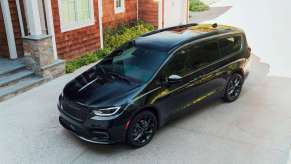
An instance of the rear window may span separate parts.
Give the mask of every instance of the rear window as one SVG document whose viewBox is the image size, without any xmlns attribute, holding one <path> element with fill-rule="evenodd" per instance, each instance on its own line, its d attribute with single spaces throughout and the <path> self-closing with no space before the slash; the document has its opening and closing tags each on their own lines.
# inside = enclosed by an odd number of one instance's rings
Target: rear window
<svg viewBox="0 0 291 164">
<path fill-rule="evenodd" d="M 219 43 L 221 50 L 223 56 L 226 56 L 236 52 L 240 50 L 242 45 L 242 37 L 240 36 L 236 36 L 234 37 L 230 37 L 221 39 L 219 42 Z"/>
</svg>

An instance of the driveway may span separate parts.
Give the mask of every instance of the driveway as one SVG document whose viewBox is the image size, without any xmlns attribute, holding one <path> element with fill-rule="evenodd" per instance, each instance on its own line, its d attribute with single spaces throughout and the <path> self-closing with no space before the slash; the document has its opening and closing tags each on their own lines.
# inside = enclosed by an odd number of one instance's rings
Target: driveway
<svg viewBox="0 0 291 164">
<path fill-rule="evenodd" d="M 270 65 L 261 62 L 259 58 L 254 57 L 252 71 L 246 83 L 240 99 L 232 104 L 226 104 L 218 100 L 193 111 L 182 119 L 178 119 L 160 130 L 152 142 L 144 148 L 133 150 L 124 145 L 114 145 L 110 146 L 94 145 L 80 141 L 65 130 L 58 123 L 58 112 L 56 108 L 57 98 L 64 84 L 81 72 L 84 68 L 73 74 L 64 76 L 0 104 L 0 149 L 1 163 L 98 163 L 114 163 L 118 164 L 125 163 L 171 163 L 175 164 L 180 163 L 227 164 L 287 164 L 291 138 L 291 112 L 290 108 L 291 86 L 291 78 L 268 76 Z"/>
<path fill-rule="evenodd" d="M 246 31 L 249 42 L 252 48 L 254 53 L 261 57 L 263 61 L 271 65 L 270 72 L 271 75 L 291 77 L 291 48 L 290 44 L 291 32 L 290 33 L 291 25 L 291 14 L 290 10 L 291 2 L 290 0 L 282 0 L 278 1 L 268 0 L 222 0 L 212 6 L 212 7 L 233 6 L 230 10 L 223 15 L 212 21 L 218 23 L 235 25 L 235 26 L 243 28 Z"/>
<path fill-rule="evenodd" d="M 288 59 L 288 55 L 281 55 L 283 58 L 271 56 L 275 51 L 288 52 L 288 47 L 283 43 L 284 49 L 276 49 L 280 40 L 286 40 L 281 31 L 277 31 L 281 39 L 269 32 L 275 41 L 268 41 L 269 36 L 262 35 L 261 28 L 251 29 L 247 24 L 241 23 L 247 31 L 253 49 L 257 56 L 253 56 L 252 72 L 246 82 L 240 100 L 230 104 L 223 103 L 218 100 L 204 106 L 200 109 L 195 109 L 186 116 L 171 123 L 159 131 L 153 141 L 144 148 L 134 150 L 122 145 L 114 145 L 108 146 L 88 144 L 77 139 L 58 124 L 58 112 L 56 108 L 57 98 L 65 83 L 87 68 L 86 67 L 73 74 L 64 76 L 0 104 L 0 163 L 66 163 L 88 163 L 131 164 L 142 163 L 175 164 L 179 163 L 216 164 L 287 164 L 291 142 L 291 100 L 291 79 L 287 72 L 281 69 L 277 64 L 282 62 L 282 67 L 289 69 L 288 62 L 282 61 Z M 234 1 L 246 8 L 244 14 L 254 2 L 247 0 L 243 6 L 238 0 Z M 240 7 L 233 7 L 229 12 L 238 13 Z M 235 20 L 226 15 L 224 19 L 230 23 Z M 276 26 L 269 27 L 269 23 L 264 22 L 265 28 L 276 28 Z M 261 38 L 266 45 L 259 43 L 256 38 Z M 268 45 L 276 41 L 276 46 Z M 282 24 L 277 27 L 286 29 Z M 252 16 L 261 16 L 254 12 Z M 241 25 L 237 20 L 234 24 Z M 253 21 L 257 19 L 246 17 Z M 248 20 L 239 19 L 243 22 Z M 262 22 L 258 17 L 257 21 Z M 262 5 L 267 3 L 262 1 Z"/>
<path fill-rule="evenodd" d="M 199 23 L 204 22 L 210 20 L 212 20 L 222 15 L 227 12 L 231 9 L 231 6 L 220 6 L 216 7 L 210 7 L 209 10 L 201 12 L 190 12 L 190 19 L 189 21 L 193 23 Z"/>
</svg>

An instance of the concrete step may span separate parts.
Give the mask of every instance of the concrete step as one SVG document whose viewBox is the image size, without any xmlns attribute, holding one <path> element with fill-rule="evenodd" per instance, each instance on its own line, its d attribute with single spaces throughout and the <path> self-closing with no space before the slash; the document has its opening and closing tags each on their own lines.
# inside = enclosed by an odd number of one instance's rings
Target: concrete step
<svg viewBox="0 0 291 164">
<path fill-rule="evenodd" d="M 8 73 L 11 73 L 17 71 L 21 69 L 25 69 L 25 65 L 19 60 L 11 60 L 0 58 L 0 75 L 4 75 Z"/>
<path fill-rule="evenodd" d="M 25 78 L 33 75 L 33 72 L 29 70 L 23 69 L 21 69 L 17 71 L 13 71 L 5 74 L 0 75 L 0 87 L 2 87 L 10 85 L 17 82 L 18 81 Z"/>
<path fill-rule="evenodd" d="M 41 85 L 44 81 L 45 83 L 45 79 L 41 77 L 37 76 L 29 76 L 29 77 L 22 79 L 17 82 L 10 85 L 4 87 L 0 87 L 0 102 L 17 95 L 26 91 L 32 88 Z"/>
</svg>

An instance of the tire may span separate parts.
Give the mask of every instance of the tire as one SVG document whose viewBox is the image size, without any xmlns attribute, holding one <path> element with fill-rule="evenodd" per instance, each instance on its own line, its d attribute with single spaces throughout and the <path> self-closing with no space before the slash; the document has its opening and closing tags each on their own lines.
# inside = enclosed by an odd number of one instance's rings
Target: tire
<svg viewBox="0 0 291 164">
<path fill-rule="evenodd" d="M 135 116 L 131 122 L 128 128 L 126 142 L 127 140 L 127 144 L 135 148 L 139 148 L 144 146 L 146 145 L 152 140 L 157 129 L 157 118 L 152 112 L 148 111 L 143 111 Z"/>
<path fill-rule="evenodd" d="M 230 78 L 225 89 L 225 94 L 224 92 L 223 100 L 226 102 L 232 102 L 236 101 L 239 97 L 243 86 L 244 80 L 243 76 L 237 73 L 234 73 Z"/>
</svg>

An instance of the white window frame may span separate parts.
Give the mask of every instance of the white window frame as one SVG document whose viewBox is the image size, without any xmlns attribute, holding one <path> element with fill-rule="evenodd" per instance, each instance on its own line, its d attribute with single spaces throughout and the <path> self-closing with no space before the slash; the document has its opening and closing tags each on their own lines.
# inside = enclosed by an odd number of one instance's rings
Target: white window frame
<svg viewBox="0 0 291 164">
<path fill-rule="evenodd" d="M 121 2 L 121 7 L 117 7 L 116 1 L 118 0 L 114 0 L 114 8 L 115 14 L 121 13 L 125 12 L 125 0 L 120 0 Z"/>
<path fill-rule="evenodd" d="M 95 24 L 94 8 L 94 4 L 93 0 L 89 0 L 90 8 L 90 19 L 87 21 L 81 22 L 77 22 L 69 25 L 65 25 L 61 22 L 63 22 L 62 11 L 61 13 L 62 9 L 61 0 L 58 0 L 59 13 L 60 19 L 61 32 L 65 32 L 74 30 L 89 26 L 91 26 Z M 77 1 L 79 0 L 75 0 Z"/>
</svg>

